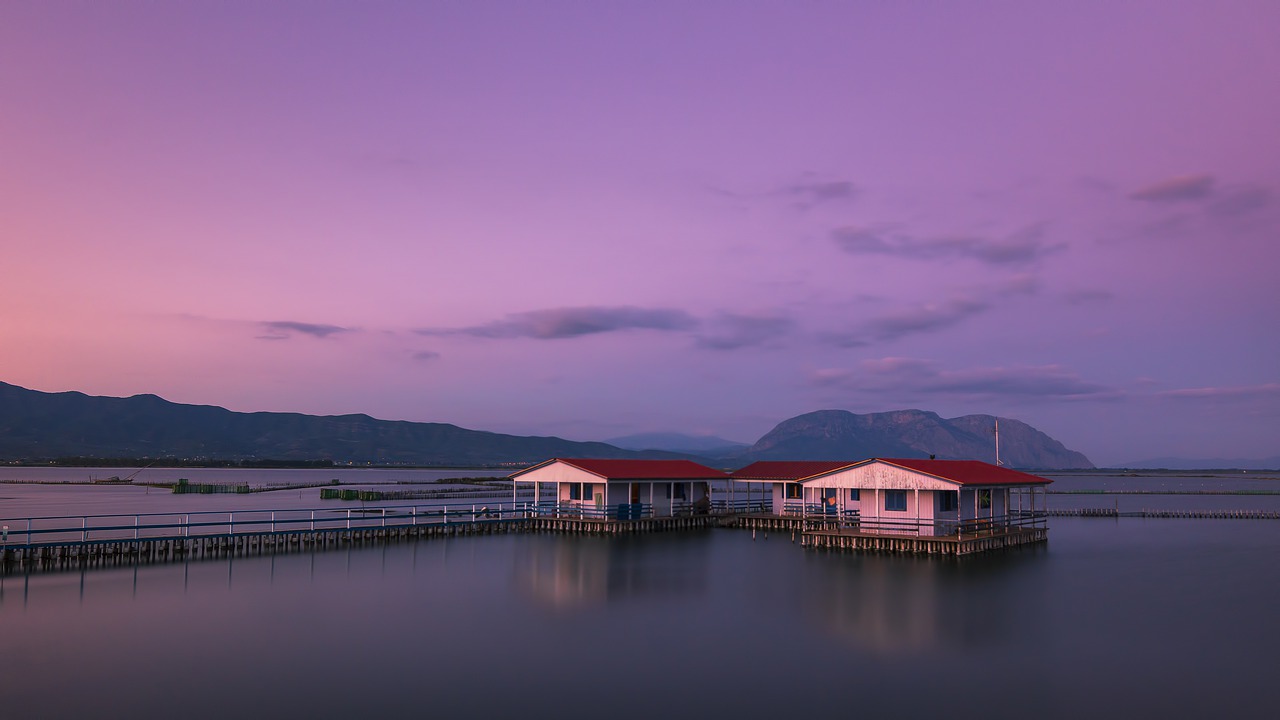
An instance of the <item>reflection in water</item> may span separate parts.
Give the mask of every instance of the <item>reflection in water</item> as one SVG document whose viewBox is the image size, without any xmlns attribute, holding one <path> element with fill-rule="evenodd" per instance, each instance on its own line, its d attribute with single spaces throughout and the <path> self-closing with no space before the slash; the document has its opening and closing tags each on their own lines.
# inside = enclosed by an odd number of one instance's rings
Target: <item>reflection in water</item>
<svg viewBox="0 0 1280 720">
<path fill-rule="evenodd" d="M 728 530 L 615 538 L 520 535 L 478 536 L 318 553 L 0 577 L 0 714 L 5 718 L 119 717 L 197 720 L 233 717 L 498 717 L 554 714 L 559 719 L 693 717 L 767 718 L 856 714 L 871 717 L 1073 718 L 1094 715 L 1149 717 L 1269 716 L 1275 648 L 1280 641 L 1280 583 L 1269 571 L 1280 543 L 1280 522 L 1168 521 L 1122 523 L 1067 519 L 1056 523 L 1049 547 L 956 561 L 806 551 L 791 543 Z"/>
<path fill-rule="evenodd" d="M 705 592 L 709 561 L 709 546 L 705 533 L 676 533 L 664 535 L 607 537 L 542 535 L 525 537 L 515 550 L 513 566 L 513 582 L 518 591 L 553 607 L 566 608 L 596 605 L 632 598 L 689 595 Z"/>
<path fill-rule="evenodd" d="M 1035 546 L 961 561 L 951 558 L 893 557 L 807 552 L 799 593 L 804 616 L 853 647 L 878 656 L 918 654 L 924 652 L 995 645 L 1028 628 L 1019 625 L 1033 620 L 1011 605 L 1011 595 L 992 589 L 1001 588 L 1045 551 Z M 1024 608 L 1030 597 L 1017 600 Z"/>
</svg>

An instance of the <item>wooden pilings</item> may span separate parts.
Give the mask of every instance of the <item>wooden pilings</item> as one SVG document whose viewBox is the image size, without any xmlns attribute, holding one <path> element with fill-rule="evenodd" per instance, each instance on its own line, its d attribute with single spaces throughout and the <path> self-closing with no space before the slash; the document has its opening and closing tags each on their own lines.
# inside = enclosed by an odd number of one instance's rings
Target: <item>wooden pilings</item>
<svg viewBox="0 0 1280 720">
<path fill-rule="evenodd" d="M 934 555 L 962 556 L 1043 542 L 1047 542 L 1047 528 L 1029 528 L 994 534 L 959 538 L 954 536 L 940 537 L 879 535 L 858 533 L 822 532 L 805 533 L 801 539 L 802 546 L 819 549 Z"/>
<path fill-rule="evenodd" d="M 57 570 L 84 566 L 99 567 L 296 552 L 310 552 L 364 544 L 380 544 L 420 538 L 523 532 L 531 528 L 531 519 L 446 523 L 339 529 L 296 530 L 228 535 L 183 536 L 8 546 L 0 550 L 0 572 L 48 570 Z"/>
<path fill-rule="evenodd" d="M 1280 519 L 1280 512 L 1259 510 L 1152 510 L 1122 511 L 1112 508 L 1075 508 L 1071 509 L 1053 509 L 1045 511 L 1048 516 L 1057 517 L 1102 517 L 1117 518 L 1121 517 L 1175 519 L 1248 519 L 1252 520 L 1263 519 Z"/>
<path fill-rule="evenodd" d="M 717 516 L 707 515 L 691 515 L 685 516 L 648 518 L 620 521 L 604 519 L 587 519 L 540 517 L 530 520 L 531 530 L 536 531 L 579 534 L 602 534 L 611 535 L 708 528 L 719 524 Z"/>
<path fill-rule="evenodd" d="M 79 541 L 7 546 L 0 550 L 0 572 L 54 570 L 91 566 L 99 567 L 286 553 L 319 551 L 364 544 L 382 544 L 406 540 L 469 535 L 532 532 L 614 535 L 709 528 L 719 524 L 720 518 L 711 514 L 620 521 L 603 519 L 523 518 L 349 528 L 301 529 L 272 532 Z"/>
</svg>

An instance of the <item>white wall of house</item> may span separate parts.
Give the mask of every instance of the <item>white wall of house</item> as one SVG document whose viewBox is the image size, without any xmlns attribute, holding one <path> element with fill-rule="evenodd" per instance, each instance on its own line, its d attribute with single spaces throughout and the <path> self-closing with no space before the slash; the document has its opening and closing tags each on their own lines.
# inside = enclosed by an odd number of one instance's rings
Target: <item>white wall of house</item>
<svg viewBox="0 0 1280 720">
<path fill-rule="evenodd" d="M 603 482 L 603 478 L 599 476 L 560 462 L 554 462 L 521 474 L 514 479 L 519 484 L 531 483 L 535 481 L 547 483 L 564 482 Z"/>
<path fill-rule="evenodd" d="M 963 519 L 998 517 L 1007 514 L 1007 500 L 1008 488 L 967 488 L 962 491 L 960 511 Z M 980 496 L 983 492 L 989 492 L 991 500 L 990 507 L 983 507 Z M 1030 509 L 1025 506 L 1029 503 L 1024 500 L 1024 509 Z M 977 506 L 975 511 L 975 499 L 977 499 Z"/>
<path fill-rule="evenodd" d="M 880 463 L 871 463 L 805 481 L 806 486 L 814 487 L 865 488 L 920 490 L 955 490 L 956 484 L 902 468 Z"/>
<path fill-rule="evenodd" d="M 597 476 L 586 474 L 588 478 L 593 478 L 596 482 L 590 482 L 586 480 L 562 483 L 559 488 L 559 502 L 563 504 L 576 505 L 595 506 L 602 503 L 605 486 L 602 480 Z M 597 493 L 601 494 L 600 503 L 595 502 Z M 573 497 L 576 491 L 579 495 L 578 499 Z M 580 493 L 577 486 L 581 483 Z"/>
</svg>

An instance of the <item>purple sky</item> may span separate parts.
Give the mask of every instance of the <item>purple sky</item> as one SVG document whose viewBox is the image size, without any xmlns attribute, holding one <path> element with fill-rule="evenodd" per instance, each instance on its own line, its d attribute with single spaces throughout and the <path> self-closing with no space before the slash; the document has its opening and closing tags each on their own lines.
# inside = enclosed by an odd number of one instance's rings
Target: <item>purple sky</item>
<svg viewBox="0 0 1280 720">
<path fill-rule="evenodd" d="M 946 415 L 989 413 L 1023 419 L 1104 465 L 1162 455 L 1258 457 L 1280 454 L 1280 2 L 1114 3 L 664 2 L 0 3 L 0 380 L 36 389 L 110 395 L 143 393 L 244 411 L 365 412 L 380 418 L 451 422 L 478 429 L 590 439 L 657 430 L 712 433 L 749 443 L 789 416 L 827 407 L 869 412 L 915 407 Z"/>
</svg>

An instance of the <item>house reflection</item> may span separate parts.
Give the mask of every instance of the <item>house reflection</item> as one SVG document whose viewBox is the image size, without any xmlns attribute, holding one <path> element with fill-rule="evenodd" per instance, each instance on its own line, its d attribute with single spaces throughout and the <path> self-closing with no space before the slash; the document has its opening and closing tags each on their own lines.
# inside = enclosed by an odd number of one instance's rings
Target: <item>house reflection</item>
<svg viewBox="0 0 1280 720">
<path fill-rule="evenodd" d="M 701 594 L 706 591 L 706 580 L 709 569 L 709 544 L 701 534 L 674 533 L 639 537 L 536 536 L 525 538 L 517 550 L 514 565 L 514 584 L 518 590 L 552 608 L 579 608 L 639 598 Z"/>
<path fill-rule="evenodd" d="M 876 655 L 918 655 L 950 650 L 967 650 L 1006 643 L 1011 636 L 1034 630 L 1044 618 L 1037 619 L 1036 602 L 1029 603 L 1025 593 L 1016 604 L 1006 591 L 1009 573 L 1026 571 L 1021 565 L 1039 551 L 1030 549 L 961 563 L 944 559 L 865 556 L 838 558 L 830 555 L 808 556 L 803 573 L 803 591 L 800 595 L 803 614 L 849 645 Z"/>
</svg>

